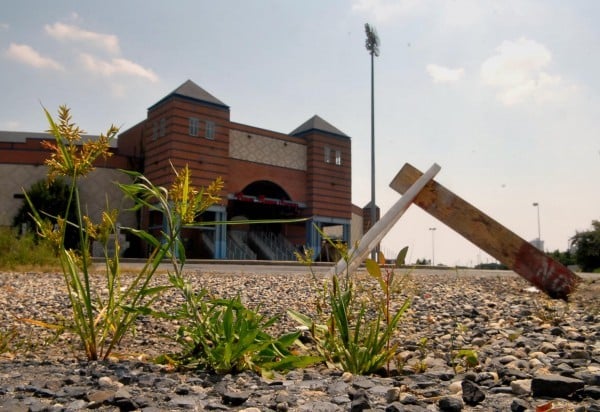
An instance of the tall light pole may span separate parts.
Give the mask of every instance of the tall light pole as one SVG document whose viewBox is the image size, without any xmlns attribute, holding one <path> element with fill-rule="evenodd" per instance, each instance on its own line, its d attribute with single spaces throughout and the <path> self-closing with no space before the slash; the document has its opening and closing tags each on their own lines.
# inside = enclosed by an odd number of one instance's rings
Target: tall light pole
<svg viewBox="0 0 600 412">
<path fill-rule="evenodd" d="M 374 57 L 379 55 L 379 39 L 374 28 L 366 22 L 365 29 L 367 38 L 365 44 L 368 51 L 371 57 L 371 200 L 370 213 L 371 226 L 372 228 L 376 221 L 376 210 L 375 187 L 375 136 L 374 113 Z M 377 254 L 377 246 L 371 253 L 372 260 L 376 260 Z"/>
<path fill-rule="evenodd" d="M 436 230 L 436 227 L 430 227 L 429 230 L 431 231 L 432 235 L 432 266 L 435 266 L 435 247 L 434 234 Z"/>
<path fill-rule="evenodd" d="M 542 249 L 541 237 L 540 220 L 540 214 L 539 203 L 534 201 L 533 206 L 537 208 L 537 220 L 538 236 L 538 240 L 537 245 L 540 250 Z"/>
</svg>

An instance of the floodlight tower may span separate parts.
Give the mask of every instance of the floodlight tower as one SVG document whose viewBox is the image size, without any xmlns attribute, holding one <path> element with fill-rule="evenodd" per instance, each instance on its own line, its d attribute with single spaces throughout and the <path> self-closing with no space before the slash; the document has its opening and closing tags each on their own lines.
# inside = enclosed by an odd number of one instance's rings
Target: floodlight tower
<svg viewBox="0 0 600 412">
<path fill-rule="evenodd" d="M 379 55 L 379 39 L 374 28 L 367 23 L 365 24 L 366 38 L 365 46 L 371 57 L 371 199 L 370 212 L 371 228 L 375 224 L 376 218 L 375 184 L 375 140 L 374 117 L 374 57 Z M 376 260 L 377 256 L 377 246 L 371 253 L 372 260 Z"/>
</svg>

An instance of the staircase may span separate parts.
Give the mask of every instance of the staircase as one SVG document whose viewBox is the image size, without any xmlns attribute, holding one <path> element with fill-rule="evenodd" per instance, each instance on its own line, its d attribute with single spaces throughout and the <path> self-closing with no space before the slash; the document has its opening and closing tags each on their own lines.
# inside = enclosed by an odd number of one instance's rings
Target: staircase
<svg viewBox="0 0 600 412">
<path fill-rule="evenodd" d="M 277 234 L 270 232 L 248 232 L 248 243 L 257 250 L 257 254 L 262 256 L 268 260 L 277 260 L 286 261 L 295 260 L 295 247 L 281 234 Z"/>
<path fill-rule="evenodd" d="M 257 256 L 255 252 L 249 247 L 247 242 L 248 238 L 247 232 L 233 231 L 229 231 L 227 235 L 227 258 L 234 260 L 256 260 Z"/>
</svg>

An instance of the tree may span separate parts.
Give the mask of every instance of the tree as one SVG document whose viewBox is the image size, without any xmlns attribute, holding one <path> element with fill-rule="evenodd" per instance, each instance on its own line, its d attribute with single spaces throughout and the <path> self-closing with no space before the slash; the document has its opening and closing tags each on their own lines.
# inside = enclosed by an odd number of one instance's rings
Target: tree
<svg viewBox="0 0 600 412">
<path fill-rule="evenodd" d="M 575 257 L 571 251 L 569 250 L 563 252 L 556 249 L 556 250 L 550 253 L 549 252 L 549 256 L 561 263 L 562 265 L 567 266 L 575 265 L 576 264 Z"/>
<path fill-rule="evenodd" d="M 55 222 L 57 216 L 61 216 L 67 208 L 69 193 L 69 186 L 61 179 L 56 179 L 49 183 L 45 180 L 41 180 L 34 183 L 26 192 L 32 203 L 42 215 L 43 217 L 48 218 L 51 222 Z M 31 215 L 32 211 L 25 200 L 13 219 L 13 226 L 19 228 L 24 222 L 28 228 L 35 228 L 36 226 Z M 77 231 L 72 227 L 67 229 L 65 240 L 65 248 L 75 248 L 78 243 Z M 74 210 L 72 210 L 67 220 L 74 222 Z"/>
<path fill-rule="evenodd" d="M 600 221 L 594 220 L 592 223 L 592 229 L 588 231 L 578 232 L 570 239 L 575 250 L 575 260 L 584 272 L 592 272 L 597 269 L 600 269 Z"/>
</svg>

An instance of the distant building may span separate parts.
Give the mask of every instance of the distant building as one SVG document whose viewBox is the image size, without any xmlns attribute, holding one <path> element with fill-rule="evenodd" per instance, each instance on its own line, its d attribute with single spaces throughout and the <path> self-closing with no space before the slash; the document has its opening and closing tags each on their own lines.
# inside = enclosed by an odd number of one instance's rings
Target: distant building
<svg viewBox="0 0 600 412">
<path fill-rule="evenodd" d="M 544 251 L 544 241 L 538 238 L 532 239 L 529 243 L 538 249 L 542 251 Z"/>
<path fill-rule="evenodd" d="M 357 216 L 361 211 L 351 203 L 351 138 L 318 116 L 313 116 L 289 134 L 280 133 L 230 121 L 230 107 L 189 80 L 148 108 L 146 119 L 120 134 L 113 149 L 114 156 L 97 165 L 98 169 L 81 185 L 88 208 L 99 212 L 106 203 L 107 193 L 113 207 L 120 206 L 121 198 L 113 182 L 125 179 L 115 168 L 138 170 L 156 184 L 169 187 L 173 178 L 171 164 L 178 169 L 188 164 L 195 185 L 205 186 L 219 176 L 225 181 L 222 203 L 214 206 L 200 218 L 205 221 L 252 220 L 306 218 L 307 221 L 292 223 L 206 226 L 196 229 L 185 229 L 182 234 L 188 258 L 293 260 L 293 251 L 301 246 L 314 248 L 318 256 L 323 241 L 316 227 L 332 229 L 336 227 L 341 241 L 354 242 L 362 236 L 363 216 Z M 52 137 L 42 133 L 0 132 L 0 183 L 5 189 L 0 196 L 0 225 L 8 225 L 22 201 L 17 194 L 45 176 L 46 170 L 42 163 L 48 154 L 39 142 Z M 122 214 L 122 224 L 158 232 L 163 229 L 163 220 L 159 213 L 145 210 L 136 215 L 126 212 Z M 132 243 L 130 254 L 143 254 L 147 252 L 142 245 Z"/>
</svg>

